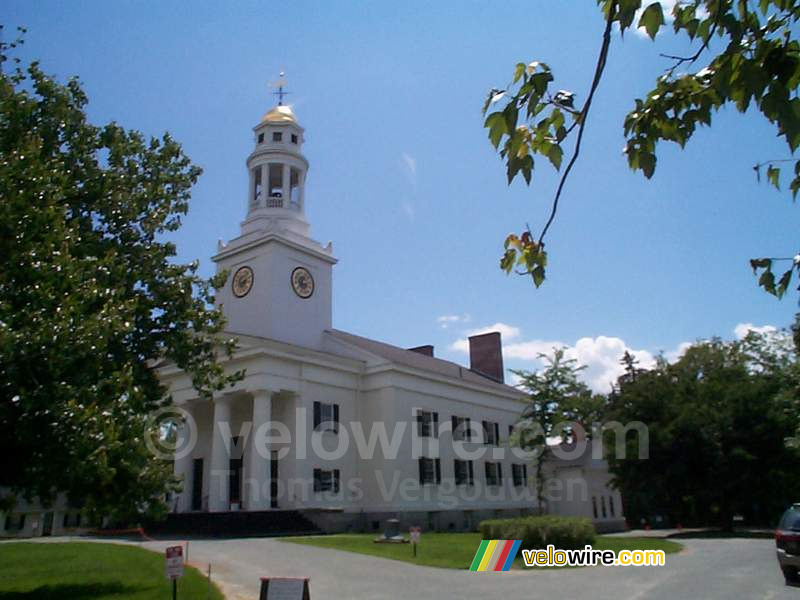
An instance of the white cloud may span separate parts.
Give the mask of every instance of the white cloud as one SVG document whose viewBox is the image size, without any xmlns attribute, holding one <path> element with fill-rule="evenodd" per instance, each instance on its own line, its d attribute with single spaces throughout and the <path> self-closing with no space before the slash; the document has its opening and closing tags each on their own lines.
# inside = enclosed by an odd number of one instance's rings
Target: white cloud
<svg viewBox="0 0 800 600">
<path fill-rule="evenodd" d="M 615 337 L 599 336 L 595 338 L 584 337 L 578 340 L 574 346 L 568 348 L 565 353 L 566 357 L 575 359 L 579 365 L 587 365 L 580 377 L 594 390 L 600 392 L 608 392 L 613 384 L 624 371 L 624 367 L 619 363 L 626 350 L 637 359 L 639 368 L 652 368 L 655 364 L 655 358 L 649 351 L 631 349 L 621 338 Z"/>
<path fill-rule="evenodd" d="M 757 326 L 751 323 L 738 323 L 734 329 L 734 334 L 737 339 L 743 339 L 750 330 L 758 334 L 770 333 L 774 333 L 778 331 L 778 328 L 772 325 Z"/>
<path fill-rule="evenodd" d="M 454 314 L 442 315 L 436 318 L 437 322 L 442 329 L 446 329 L 452 325 L 460 323 L 469 323 L 471 320 L 471 315 L 465 313 L 461 315 Z"/>
<path fill-rule="evenodd" d="M 611 386 L 625 369 L 619 362 L 626 350 L 638 358 L 640 368 L 649 368 L 655 365 L 655 358 L 649 351 L 632 349 L 621 338 L 605 336 L 579 338 L 573 345 L 555 340 L 535 340 L 514 341 L 522 335 L 518 327 L 502 323 L 496 324 L 467 332 L 471 335 L 493 331 L 500 331 L 503 339 L 503 354 L 505 359 L 530 362 L 528 369 L 534 370 L 543 367 L 540 354 L 551 355 L 554 348 L 565 348 L 565 356 L 569 359 L 575 359 L 579 365 L 586 365 L 580 377 L 594 390 L 600 392 L 608 392 Z M 450 347 L 451 351 L 469 353 L 469 344 L 467 339 L 458 339 Z"/>
<path fill-rule="evenodd" d="M 693 344 L 689 342 L 684 342 L 680 344 L 675 350 L 664 353 L 664 358 L 670 363 L 675 362 L 682 357 L 685 353 Z"/>
</svg>

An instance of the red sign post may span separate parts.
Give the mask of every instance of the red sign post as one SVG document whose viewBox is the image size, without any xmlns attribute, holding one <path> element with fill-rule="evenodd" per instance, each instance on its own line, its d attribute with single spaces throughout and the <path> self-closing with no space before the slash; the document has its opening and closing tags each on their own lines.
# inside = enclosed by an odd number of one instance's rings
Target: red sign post
<svg viewBox="0 0 800 600">
<path fill-rule="evenodd" d="M 184 562 L 183 555 L 183 550 L 182 546 L 172 546 L 166 548 L 166 572 L 167 578 L 171 579 L 173 584 L 173 600 L 177 600 L 177 579 L 183 575 Z"/>
<path fill-rule="evenodd" d="M 413 555 L 415 558 L 417 555 L 417 545 L 420 540 L 422 531 L 421 527 L 411 527 L 409 531 L 411 544 L 412 545 Z"/>
</svg>

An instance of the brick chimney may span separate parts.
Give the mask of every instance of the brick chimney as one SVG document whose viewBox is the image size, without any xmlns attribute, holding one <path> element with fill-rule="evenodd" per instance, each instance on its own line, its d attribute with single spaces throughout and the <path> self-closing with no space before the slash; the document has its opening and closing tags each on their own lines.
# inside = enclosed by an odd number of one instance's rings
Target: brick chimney
<svg viewBox="0 0 800 600">
<path fill-rule="evenodd" d="M 408 348 L 409 351 L 418 353 L 427 356 L 434 357 L 434 345 L 423 345 L 418 347 Z"/>
<path fill-rule="evenodd" d="M 470 359 L 470 369 L 480 374 L 488 377 L 503 384 L 504 381 L 504 373 L 501 340 L 501 334 L 497 331 L 469 337 Z"/>
</svg>

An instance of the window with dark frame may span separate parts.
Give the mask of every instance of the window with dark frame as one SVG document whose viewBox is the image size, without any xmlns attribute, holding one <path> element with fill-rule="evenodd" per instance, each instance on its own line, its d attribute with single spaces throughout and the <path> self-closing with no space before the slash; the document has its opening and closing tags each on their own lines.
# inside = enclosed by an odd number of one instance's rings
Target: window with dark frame
<svg viewBox="0 0 800 600">
<path fill-rule="evenodd" d="M 609 496 L 609 505 L 610 515 L 615 518 L 615 509 L 614 500 L 613 496 Z"/>
<path fill-rule="evenodd" d="M 472 437 L 471 419 L 467 417 L 452 416 L 451 421 L 453 433 L 453 441 L 462 441 L 467 442 L 471 441 Z"/>
<path fill-rule="evenodd" d="M 273 132 L 272 135 L 272 141 L 274 142 L 278 142 L 282 141 L 282 132 Z"/>
<path fill-rule="evenodd" d="M 268 166 L 268 195 L 272 198 L 283 198 L 283 165 L 276 163 L 270 163 Z"/>
<path fill-rule="evenodd" d="M 297 144 L 298 142 L 298 136 L 295 134 L 291 134 L 291 141 L 293 144 Z"/>
<path fill-rule="evenodd" d="M 487 486 L 500 486 L 502 483 L 502 464 L 493 462 L 485 462 L 485 478 Z"/>
<path fill-rule="evenodd" d="M 437 484 L 441 483 L 441 468 L 440 459 L 436 458 L 437 459 L 422 457 L 418 459 L 419 475 L 419 480 L 421 485 L 430 484 Z"/>
<path fill-rule="evenodd" d="M 594 497 L 593 495 L 592 500 L 593 517 L 596 519 L 598 518 L 597 500 L 595 495 Z"/>
<path fill-rule="evenodd" d="M 602 516 L 603 518 L 607 518 L 606 502 L 606 500 L 605 496 L 601 496 L 601 506 Z"/>
<path fill-rule="evenodd" d="M 495 422 L 486 421 L 482 421 L 483 428 L 484 432 L 484 444 L 488 445 L 492 445 L 496 446 L 499 442 L 499 424 Z"/>
<path fill-rule="evenodd" d="M 474 468 L 473 461 L 461 460 L 454 460 L 455 485 L 474 485 Z"/>
<path fill-rule="evenodd" d="M 264 142 L 264 133 L 260 133 L 258 136 L 258 143 L 260 144 Z"/>
<path fill-rule="evenodd" d="M 527 485 L 527 465 L 523 464 L 512 464 L 512 471 L 513 485 L 516 487 L 523 487 Z"/>
<path fill-rule="evenodd" d="M 314 413 L 313 424 L 314 431 L 330 431 L 334 433 L 338 433 L 339 425 L 339 404 L 326 403 L 315 401 L 313 409 Z M 325 423 L 325 427 L 320 427 Z"/>
<path fill-rule="evenodd" d="M 418 437 L 429 437 L 434 438 L 438 437 L 438 413 L 433 411 L 417 410 L 416 416 L 417 426 L 417 433 Z"/>
<path fill-rule="evenodd" d="M 314 492 L 328 492 L 339 493 L 340 489 L 340 469 L 326 470 L 315 468 L 313 472 L 314 480 Z"/>
</svg>

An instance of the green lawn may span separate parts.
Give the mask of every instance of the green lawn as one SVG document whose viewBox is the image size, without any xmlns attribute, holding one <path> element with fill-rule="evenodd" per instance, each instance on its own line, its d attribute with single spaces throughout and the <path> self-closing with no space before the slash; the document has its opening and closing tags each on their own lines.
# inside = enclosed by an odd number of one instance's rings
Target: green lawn
<svg viewBox="0 0 800 600">
<path fill-rule="evenodd" d="M 416 560 L 412 554 L 411 544 L 383 544 L 373 543 L 378 534 L 346 534 L 284 538 L 281 541 L 353 552 L 428 566 L 462 569 L 468 569 L 483 537 L 478 533 L 430 533 L 423 535 L 419 545 Z M 593 548 L 603 550 L 618 550 L 625 549 L 636 550 L 653 549 L 673 553 L 681 550 L 683 545 L 668 540 L 648 538 L 622 538 L 599 535 Z M 522 567 L 521 552 L 514 565 Z"/>
<path fill-rule="evenodd" d="M 68 543 L 10 543 L 0 543 L 0 600 L 94 600 L 110 598 L 117 600 L 168 600 L 171 596 L 171 582 L 165 577 L 165 560 L 163 555 L 132 546 L 84 542 Z M 206 600 L 209 596 L 207 579 L 196 570 L 187 567 L 178 582 L 178 599 Z M 212 585 L 210 599 L 223 600 L 223 595 Z"/>
</svg>

